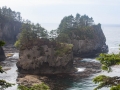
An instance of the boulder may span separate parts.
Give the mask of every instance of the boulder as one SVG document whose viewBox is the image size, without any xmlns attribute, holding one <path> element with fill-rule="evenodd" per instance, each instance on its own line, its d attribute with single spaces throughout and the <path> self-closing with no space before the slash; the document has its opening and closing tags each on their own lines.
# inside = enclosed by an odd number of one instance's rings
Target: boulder
<svg viewBox="0 0 120 90">
<path fill-rule="evenodd" d="M 28 86 L 29 87 L 37 84 L 41 84 L 42 82 L 43 81 L 39 80 L 39 76 L 33 75 L 26 75 L 23 77 L 17 78 L 17 83 L 21 85 Z"/>
</svg>

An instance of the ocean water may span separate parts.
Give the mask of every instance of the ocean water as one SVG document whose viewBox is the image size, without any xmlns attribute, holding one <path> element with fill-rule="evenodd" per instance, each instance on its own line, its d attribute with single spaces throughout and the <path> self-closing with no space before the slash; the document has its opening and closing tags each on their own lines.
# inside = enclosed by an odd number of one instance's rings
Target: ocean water
<svg viewBox="0 0 120 90">
<path fill-rule="evenodd" d="M 114 67 L 112 68 L 113 70 L 113 72 L 108 73 L 104 71 L 103 71 L 100 73 L 94 75 L 90 77 L 83 79 L 78 80 L 80 81 L 75 82 L 71 82 L 71 87 L 66 89 L 67 90 L 93 90 L 96 86 L 92 81 L 93 78 L 98 75 L 102 75 L 113 76 L 117 76 L 115 75 L 120 76 L 120 71 L 119 66 Z M 103 33 L 105 34 L 106 39 L 106 43 L 109 47 L 109 53 L 118 53 L 119 51 L 120 37 L 120 27 L 108 26 L 102 26 Z M 93 61 L 95 61 L 95 59 L 88 58 L 86 59 L 87 58 L 83 59 L 84 61 L 88 60 Z M 99 89 L 102 90 L 109 90 L 109 88 L 101 88 L 103 89 Z"/>
<path fill-rule="evenodd" d="M 99 73 L 87 78 L 81 79 L 79 81 L 75 82 L 66 82 L 68 83 L 70 87 L 65 90 L 93 90 L 96 86 L 92 81 L 92 80 L 95 76 L 103 74 L 111 76 L 116 76 L 114 75 L 120 76 L 120 71 L 119 66 L 115 66 L 117 67 L 113 67 L 113 72 L 110 73 L 104 72 Z M 109 47 L 109 53 L 117 53 L 119 52 L 120 36 L 120 27 L 110 27 L 102 26 L 102 28 L 106 38 L 106 43 Z M 12 83 L 16 83 L 17 74 L 16 70 L 17 70 L 16 64 L 16 60 L 12 60 L 12 65 L 8 65 L 7 69 L 8 68 L 12 68 L 9 70 L 5 72 L 7 73 L 1 74 L 0 75 L 0 79 L 4 79 Z M 83 61 L 88 61 L 93 62 L 91 61 L 96 61 L 95 59 L 91 58 L 84 58 Z M 7 90 L 17 90 L 17 85 L 14 86 L 10 88 L 4 89 Z M 80 72 L 84 71 L 85 68 L 78 68 L 78 72 Z M 15 53 L 13 57 L 13 58 L 17 58 L 18 57 L 18 53 Z M 109 88 L 101 88 L 103 89 L 99 89 L 102 90 L 109 90 Z M 3 62 L 7 64 L 8 63 L 10 63 L 10 61 L 5 61 L 7 62 Z M 65 83 L 65 79 L 64 81 L 61 81 Z M 6 68 L 5 66 L 4 68 Z"/>
<path fill-rule="evenodd" d="M 120 39 L 120 27 L 107 27 L 103 26 L 102 28 L 106 38 L 106 43 L 109 47 L 109 53 L 113 53 L 111 52 L 116 53 L 119 51 Z"/>
</svg>

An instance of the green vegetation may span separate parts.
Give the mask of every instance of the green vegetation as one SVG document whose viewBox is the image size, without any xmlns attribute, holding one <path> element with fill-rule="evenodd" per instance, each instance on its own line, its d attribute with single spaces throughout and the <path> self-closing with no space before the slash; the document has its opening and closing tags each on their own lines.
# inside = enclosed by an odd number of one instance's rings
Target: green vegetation
<svg viewBox="0 0 120 90">
<path fill-rule="evenodd" d="M 21 22 L 22 19 L 21 14 L 20 12 L 16 12 L 11 10 L 11 8 L 7 8 L 5 5 L 4 7 L 0 8 L 0 19 L 1 17 L 0 21 L 2 22 L 6 22 L 7 20 L 7 22 L 16 21 Z"/>
<path fill-rule="evenodd" d="M 0 18 L 1 28 L 4 28 L 5 24 L 9 22 L 11 27 L 10 29 L 9 27 L 9 31 L 11 35 L 6 35 L 6 33 L 3 33 L 2 39 L 6 41 L 11 41 L 8 39 L 12 39 L 11 40 L 16 43 L 14 45 L 18 48 L 19 48 L 23 45 L 21 44 L 29 43 L 27 42 L 36 38 L 48 38 L 48 36 L 50 40 L 56 40 L 57 42 L 68 43 L 71 38 L 71 37 L 73 34 L 77 35 L 77 39 L 79 39 L 83 40 L 87 38 L 91 39 L 95 36 L 93 36 L 94 30 L 92 27 L 93 24 L 94 26 L 94 21 L 92 17 L 91 18 L 86 15 L 81 15 L 77 13 L 75 17 L 71 16 L 73 15 L 66 16 L 62 19 L 60 24 L 58 28 L 56 30 L 52 30 L 48 33 L 43 27 L 41 27 L 39 23 L 35 24 L 28 20 L 26 20 L 22 19 L 21 14 L 20 12 L 16 12 L 11 10 L 11 9 L 5 6 L 1 8 L 0 9 Z M 22 33 L 18 36 L 18 40 L 16 41 L 17 38 L 16 37 L 20 32 Z M 14 33 L 15 30 L 16 31 L 16 30 L 18 31 Z M 21 27 L 21 32 L 20 30 Z M 13 29 L 14 31 L 12 31 Z"/>
<path fill-rule="evenodd" d="M 47 38 L 48 36 L 48 34 L 46 30 L 40 26 L 41 25 L 37 23 L 36 25 L 35 25 L 29 21 L 27 21 L 23 23 L 22 26 L 21 31 L 22 29 L 22 31 L 19 36 L 18 39 L 14 45 L 18 48 L 19 48 L 24 45 L 30 42 L 31 41 L 33 41 L 39 38 Z"/>
<path fill-rule="evenodd" d="M 73 45 L 71 44 L 61 43 L 56 47 L 55 54 L 57 56 L 62 56 L 66 54 L 71 52 Z"/>
<path fill-rule="evenodd" d="M 0 40 L 0 47 L 5 45 L 5 42 Z"/>
<path fill-rule="evenodd" d="M 71 16 L 73 15 L 67 16 L 62 19 L 57 31 L 59 32 L 57 33 L 63 33 L 64 32 L 65 33 L 69 31 L 67 30 L 75 29 L 79 29 L 80 27 L 84 27 L 93 25 L 93 21 L 94 22 L 92 17 L 90 18 L 86 15 L 80 16 L 80 14 L 76 14 L 76 17 Z"/>
<path fill-rule="evenodd" d="M 61 35 L 60 33 L 56 39 L 56 41 L 64 43 L 68 42 L 69 36 L 67 34 L 63 33 L 61 33 Z"/>
<path fill-rule="evenodd" d="M 73 17 L 72 15 L 64 17 L 61 21 L 61 22 L 57 30 L 54 30 L 54 32 L 52 30 L 52 37 L 54 33 L 54 37 L 55 36 L 57 36 L 56 39 L 56 41 L 62 42 L 66 42 L 66 43 L 70 42 L 67 40 L 73 39 L 74 36 L 72 35 L 76 35 L 77 36 L 76 39 L 83 40 L 87 38 L 92 39 L 93 39 L 94 35 L 94 31 L 95 31 L 93 27 L 92 27 L 94 24 L 93 18 L 92 17 L 90 18 L 86 15 L 81 16 L 80 14 L 76 14 L 76 17 Z M 57 34 L 55 34 L 56 31 Z"/>
<path fill-rule="evenodd" d="M 57 34 L 57 30 L 51 30 L 49 33 L 49 38 L 51 39 L 55 39 L 58 35 Z"/>
<path fill-rule="evenodd" d="M 1 39 L 5 41 L 7 43 L 12 44 L 16 41 L 16 37 L 20 31 L 22 19 L 20 12 L 16 12 L 12 10 L 11 9 L 6 7 L 5 5 L 4 7 L 0 7 L 0 27 L 2 31 L 1 30 L 2 35 L 1 33 Z"/>
<path fill-rule="evenodd" d="M 9 83 L 4 80 L 0 80 L 0 90 L 2 90 L 9 87 L 13 87 L 11 86 L 14 85 L 14 84 Z"/>
<path fill-rule="evenodd" d="M 18 90 L 50 90 L 50 89 L 46 84 L 42 83 L 41 84 L 30 86 L 32 87 L 27 87 L 22 85 L 18 86 Z"/>
<path fill-rule="evenodd" d="M 120 77 L 117 76 L 111 77 L 103 75 L 102 75 L 95 77 L 93 80 L 93 82 L 99 84 L 94 90 L 97 90 L 103 87 L 110 87 L 110 90 L 120 90 Z M 102 65 L 102 69 L 106 71 L 111 72 L 112 71 L 111 66 L 118 65 L 120 65 L 120 53 L 118 54 L 100 54 L 98 58 L 96 59 L 99 60 Z"/>
<path fill-rule="evenodd" d="M 111 66 L 115 65 L 119 65 L 120 63 L 120 54 L 100 54 L 98 58 L 97 59 L 101 62 L 102 66 L 102 69 L 107 71 L 110 72 L 111 70 Z"/>
<path fill-rule="evenodd" d="M 16 12 L 5 6 L 1 8 L 0 9 L 0 27 L 3 31 L 5 28 L 4 28 L 5 26 L 7 30 L 5 31 L 7 32 L 2 32 L 2 36 L 1 39 L 7 42 L 5 43 L 9 43 L 8 42 L 13 44 L 14 43 L 15 43 L 15 46 L 19 48 L 21 45 L 22 44 L 27 43 L 29 40 L 34 39 L 37 37 L 38 39 L 38 37 L 41 38 L 46 38 L 48 37 L 48 33 L 47 30 L 46 30 L 42 27 L 41 27 L 39 23 L 35 24 L 28 20 L 26 20 L 22 19 L 20 12 Z M 17 36 L 19 32 L 20 33 L 22 33 L 18 36 Z M 16 40 L 17 38 L 15 38 L 18 37 L 18 39 L 17 42 Z M 16 43 L 15 42 L 16 41 Z"/>
<path fill-rule="evenodd" d="M 20 40 L 17 40 L 14 45 L 16 48 L 20 48 Z"/>
<path fill-rule="evenodd" d="M 47 30 L 46 30 L 40 26 L 40 24 L 38 23 L 35 25 L 28 20 L 22 22 L 22 26 L 20 36 L 19 34 L 18 39 L 14 45 L 18 48 L 19 48 L 24 45 L 26 44 L 24 43 L 28 43 L 28 42 L 33 40 L 33 41 L 38 38 L 48 38 L 49 36 L 49 40 L 55 40 L 57 42 L 64 43 L 68 43 L 70 39 L 74 38 L 73 37 L 73 35 L 74 33 L 77 37 L 74 39 L 83 40 L 87 38 L 92 39 L 93 39 L 94 35 L 93 32 L 94 34 L 94 28 L 92 26 L 94 21 L 93 21 L 92 17 L 90 18 L 86 15 L 80 16 L 80 14 L 76 14 L 76 17 L 73 17 L 72 15 L 65 17 L 62 19 L 60 24 L 58 28 L 59 29 L 53 30 L 51 30 L 48 34 Z"/>
</svg>

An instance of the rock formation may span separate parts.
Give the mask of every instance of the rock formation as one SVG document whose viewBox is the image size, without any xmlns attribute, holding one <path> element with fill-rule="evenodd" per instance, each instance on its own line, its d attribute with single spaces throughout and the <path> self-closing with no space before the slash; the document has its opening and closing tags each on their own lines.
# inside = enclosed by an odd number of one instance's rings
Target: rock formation
<svg viewBox="0 0 120 90">
<path fill-rule="evenodd" d="M 17 39 L 17 35 L 20 33 L 21 23 L 17 21 L 12 21 L 8 22 L 4 22 L 0 23 L 0 39 L 6 42 L 6 44 L 14 44 Z"/>
<path fill-rule="evenodd" d="M 89 33 L 88 31 L 85 35 L 84 34 L 82 39 L 81 36 L 81 35 L 74 33 L 72 33 L 71 40 L 69 40 L 72 45 L 73 43 L 73 52 L 75 56 L 84 57 L 92 57 L 99 53 L 104 53 L 108 52 L 108 47 L 105 42 L 106 42 L 106 39 L 103 32 L 101 28 L 101 25 L 99 24 L 97 25 L 95 25 L 91 26 L 91 30 Z M 88 37 L 87 34 L 87 33 L 88 33 Z"/>
<path fill-rule="evenodd" d="M 4 7 L 0 7 L 0 40 L 1 40 L 5 41 L 6 45 L 9 44 L 14 44 L 17 38 L 15 37 L 19 34 L 17 33 L 20 33 L 20 30 L 22 22 L 22 18 L 20 12 L 17 12 L 10 9 L 12 8 L 7 8 L 7 6 L 2 6 Z"/>
<path fill-rule="evenodd" d="M 19 52 L 20 58 L 17 63 L 18 70 L 20 73 L 29 74 L 53 74 L 66 73 L 70 73 L 73 68 L 73 60 L 72 45 L 70 44 L 62 44 L 54 42 L 50 42 L 49 40 L 45 39 L 39 39 L 41 40 L 32 41 L 26 45 L 21 47 Z"/>
<path fill-rule="evenodd" d="M 5 54 L 2 47 L 0 47 L 0 61 L 6 60 L 5 59 Z"/>
<path fill-rule="evenodd" d="M 68 43 L 73 44 L 73 50 L 74 56 L 83 57 L 92 57 L 97 55 L 95 54 L 101 53 L 108 52 L 108 46 L 106 44 L 106 39 L 101 28 L 101 24 L 95 25 L 93 18 L 86 15 L 80 15 L 78 12 L 75 17 L 71 15 L 67 16 L 66 16 L 62 19 L 60 24 L 59 25 L 58 30 L 57 28 L 58 35 L 57 39 L 61 42 L 65 42 Z"/>
</svg>

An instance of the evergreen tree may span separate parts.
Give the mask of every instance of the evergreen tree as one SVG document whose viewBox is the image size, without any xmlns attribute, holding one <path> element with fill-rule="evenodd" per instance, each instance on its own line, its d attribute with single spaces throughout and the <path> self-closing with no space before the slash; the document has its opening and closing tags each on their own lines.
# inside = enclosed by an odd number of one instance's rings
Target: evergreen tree
<svg viewBox="0 0 120 90">
<path fill-rule="evenodd" d="M 92 26 L 94 21 L 93 22 L 93 18 L 90 18 L 86 15 L 82 15 L 81 17 L 81 15 L 77 13 L 76 16 L 76 17 L 71 16 L 73 15 L 66 16 L 62 19 L 60 24 L 57 30 L 57 35 L 59 36 L 55 39 L 58 41 L 60 40 L 60 43 L 62 41 L 66 42 L 65 41 L 68 43 L 69 40 L 64 40 L 63 39 L 64 36 L 64 39 L 71 39 L 71 35 L 75 34 L 76 35 L 78 36 L 78 39 L 84 40 L 86 38 L 93 39 L 94 35 L 93 37 L 94 30 Z"/>
<path fill-rule="evenodd" d="M 32 24 L 31 21 L 27 20 L 25 21 L 24 22 L 22 25 L 21 32 L 18 38 L 18 39 L 15 44 L 16 47 L 19 48 L 24 45 L 28 43 L 30 42 L 28 41 L 33 41 L 38 38 L 47 38 L 48 36 L 48 34 L 47 29 L 46 31 L 43 27 L 42 28 L 38 22 L 35 26 L 33 22 Z"/>
<path fill-rule="evenodd" d="M 12 9 L 5 7 L 7 6 L 2 6 L 4 7 L 0 8 L 0 18 L 4 20 L 2 21 L 8 21 L 6 22 L 11 21 L 16 21 L 21 22 L 22 18 L 20 14 L 20 12 L 16 12 L 11 10 Z"/>
<path fill-rule="evenodd" d="M 49 35 L 51 39 L 55 39 L 58 35 L 57 34 L 57 30 L 51 30 L 49 33 Z"/>
<path fill-rule="evenodd" d="M 120 77 L 117 76 L 111 77 L 103 75 L 102 75 L 95 77 L 93 80 L 94 83 L 98 83 L 99 85 L 93 90 L 97 90 L 103 87 L 110 87 L 110 90 L 120 90 Z M 120 53 L 118 54 L 100 54 L 100 56 L 96 59 L 99 60 L 102 65 L 102 70 L 107 70 L 105 71 L 111 72 L 112 71 L 111 66 L 118 65 L 120 64 Z"/>
</svg>

